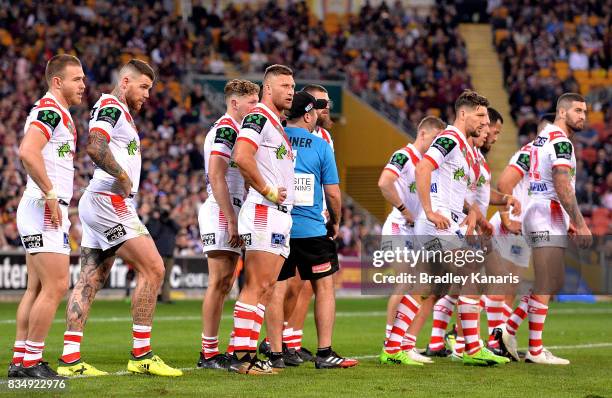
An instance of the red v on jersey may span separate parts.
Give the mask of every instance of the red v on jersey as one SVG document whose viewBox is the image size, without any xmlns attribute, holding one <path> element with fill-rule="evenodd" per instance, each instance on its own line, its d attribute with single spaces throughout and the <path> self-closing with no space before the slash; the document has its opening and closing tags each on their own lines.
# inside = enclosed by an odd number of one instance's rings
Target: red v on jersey
<svg viewBox="0 0 612 398">
<path fill-rule="evenodd" d="M 283 128 L 269 112 L 262 108 L 256 105 L 252 112 L 261 114 L 265 116 L 273 125 L 280 133 L 287 144 L 288 148 L 287 148 L 290 158 L 293 159 L 293 153 L 291 145 L 289 140 Z"/>
</svg>

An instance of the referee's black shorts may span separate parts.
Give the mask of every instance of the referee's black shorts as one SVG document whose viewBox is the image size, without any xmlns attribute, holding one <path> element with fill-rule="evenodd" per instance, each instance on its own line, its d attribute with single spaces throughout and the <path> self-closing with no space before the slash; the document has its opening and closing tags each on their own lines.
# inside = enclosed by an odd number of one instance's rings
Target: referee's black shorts
<svg viewBox="0 0 612 398">
<path fill-rule="evenodd" d="M 339 265 L 335 241 L 326 236 L 318 236 L 320 237 L 298 238 L 290 238 L 290 252 L 289 256 L 285 261 L 278 277 L 278 281 L 284 281 L 296 275 L 296 267 L 302 280 L 316 280 L 333 274 L 339 270 Z"/>
</svg>

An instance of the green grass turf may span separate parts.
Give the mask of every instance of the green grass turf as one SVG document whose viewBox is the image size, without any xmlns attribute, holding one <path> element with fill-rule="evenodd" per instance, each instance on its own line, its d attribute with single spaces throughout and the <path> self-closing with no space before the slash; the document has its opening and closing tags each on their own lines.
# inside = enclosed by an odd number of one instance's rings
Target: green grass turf
<svg viewBox="0 0 612 398">
<path fill-rule="evenodd" d="M 338 300 L 334 342 L 334 348 L 343 355 L 360 357 L 361 363 L 355 369 L 315 370 L 313 364 L 286 370 L 275 376 L 243 376 L 220 371 L 186 370 L 184 377 L 171 379 L 137 375 L 113 375 L 104 377 L 71 379 L 68 393 L 45 393 L 55 396 L 109 397 L 128 396 L 138 397 L 161 396 L 173 397 L 184 396 L 267 396 L 271 397 L 372 396 L 525 397 L 579 397 L 612 396 L 612 304 L 552 304 L 544 335 L 545 344 L 555 353 L 572 361 L 568 367 L 552 367 L 515 363 L 496 368 L 469 368 L 448 359 L 437 359 L 435 364 L 420 368 L 379 365 L 375 357 L 380 351 L 384 334 L 386 301 L 382 299 L 360 298 Z M 124 371 L 131 346 L 131 322 L 129 318 L 129 304 L 116 301 L 99 301 L 94 304 L 85 332 L 82 348 L 83 359 L 110 373 Z M 183 368 L 195 368 L 200 344 L 200 301 L 183 301 L 175 304 L 158 306 L 152 334 L 152 345 L 156 353 L 171 365 Z M 14 316 L 17 304 L 0 302 L 0 363 L 9 364 L 14 336 Z M 46 342 L 45 358 L 55 367 L 62 347 L 64 305 L 62 306 Z M 220 334 L 221 348 L 225 348 L 230 329 L 232 303 L 226 303 Z M 304 346 L 315 350 L 316 338 L 312 319 L 309 315 L 305 329 Z M 0 379 L 0 395 L 29 396 L 32 392 L 7 392 L 6 379 Z M 418 347 L 424 347 L 429 336 L 431 322 L 427 323 L 418 340 Z M 607 343 L 604 347 L 590 348 L 558 347 L 590 344 Z M 527 342 L 525 322 L 519 335 L 519 341 L 523 347 Z"/>
</svg>

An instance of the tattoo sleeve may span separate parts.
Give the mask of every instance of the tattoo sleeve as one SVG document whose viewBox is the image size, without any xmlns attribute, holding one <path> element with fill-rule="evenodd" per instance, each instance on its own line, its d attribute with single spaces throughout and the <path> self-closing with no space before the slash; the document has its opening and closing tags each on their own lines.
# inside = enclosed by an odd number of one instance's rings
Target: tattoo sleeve
<svg viewBox="0 0 612 398">
<path fill-rule="evenodd" d="M 87 144 L 87 153 L 96 165 L 109 174 L 114 177 L 118 177 L 123 171 L 122 167 L 117 162 L 111 152 L 106 138 L 102 133 L 95 131 L 90 131 Z"/>
<path fill-rule="evenodd" d="M 572 222 L 578 227 L 584 226 L 584 219 L 579 209 L 574 190 L 571 185 L 569 170 L 567 167 L 556 167 L 552 169 L 553 184 L 557 195 L 562 206 L 569 215 Z"/>
</svg>

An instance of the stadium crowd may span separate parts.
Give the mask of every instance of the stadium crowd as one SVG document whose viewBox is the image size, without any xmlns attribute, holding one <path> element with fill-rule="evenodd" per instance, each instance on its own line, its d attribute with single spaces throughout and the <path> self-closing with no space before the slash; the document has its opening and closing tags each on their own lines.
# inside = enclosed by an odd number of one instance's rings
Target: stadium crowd
<svg viewBox="0 0 612 398">
<path fill-rule="evenodd" d="M 278 62 L 292 65 L 299 79 L 345 79 L 353 91 L 412 131 L 414 124 L 428 112 L 449 121 L 454 117 L 451 103 L 470 83 L 465 45 L 458 33 L 455 5 L 441 2 L 426 17 L 398 2 L 391 5 L 366 6 L 356 15 L 331 27 L 313 20 L 304 2 L 291 3 L 284 9 L 272 1 L 257 7 L 246 5 L 240 12 L 232 6 L 215 13 L 196 5 L 188 22 L 177 16 L 161 2 L 137 3 L 96 1 L 94 10 L 80 1 L 72 0 L 58 4 L 30 3 L 10 3 L 0 8 L 0 222 L 0 248 L 21 246 L 14 220 L 15 212 L 26 178 L 16 153 L 28 108 L 46 91 L 43 76 L 45 61 L 56 52 L 68 52 L 80 56 L 87 78 L 86 99 L 72 111 L 80 137 L 76 160 L 77 176 L 73 206 L 94 169 L 84 150 L 89 108 L 103 92 L 109 92 L 118 65 L 133 55 L 149 60 L 160 75 L 150 99 L 136 121 L 142 134 L 143 172 L 138 209 L 145 222 L 166 207 L 182 228 L 177 237 L 177 253 L 198 253 L 201 245 L 197 226 L 197 208 L 206 199 L 202 155 L 204 133 L 219 114 L 198 86 L 188 91 L 179 82 L 187 72 L 225 74 L 229 64 L 240 72 L 260 73 L 267 65 Z M 610 6 L 606 7 L 597 2 L 586 2 L 584 10 L 568 4 L 558 7 L 516 5 L 509 1 L 501 2 L 506 14 L 494 11 L 493 28 L 515 31 L 498 42 L 511 97 L 513 113 L 525 136 L 529 136 L 536 116 L 549 110 L 553 97 L 563 91 L 579 90 L 571 69 L 585 64 L 584 57 L 572 57 L 572 46 L 588 50 L 588 69 L 610 68 Z M 608 129 L 612 113 L 610 93 L 597 96 L 592 106 L 604 115 L 603 123 L 595 124 L 580 134 L 581 151 L 578 181 L 586 181 L 577 190 L 584 206 L 612 208 L 612 181 L 609 161 L 612 148 Z M 360 236 L 369 232 L 370 225 L 354 207 L 346 205 L 339 243 L 341 254 L 358 253 Z M 565 19 L 581 18 L 574 26 L 582 43 L 572 43 L 563 30 Z M 552 67 L 557 60 L 569 62 L 569 75 L 562 81 Z M 73 243 L 78 242 L 80 233 L 77 213 L 71 214 Z M 530 24 L 533 17 L 544 18 L 546 24 Z M 519 61 L 508 60 L 515 53 Z M 540 72 L 548 68 L 550 76 Z"/>
</svg>

